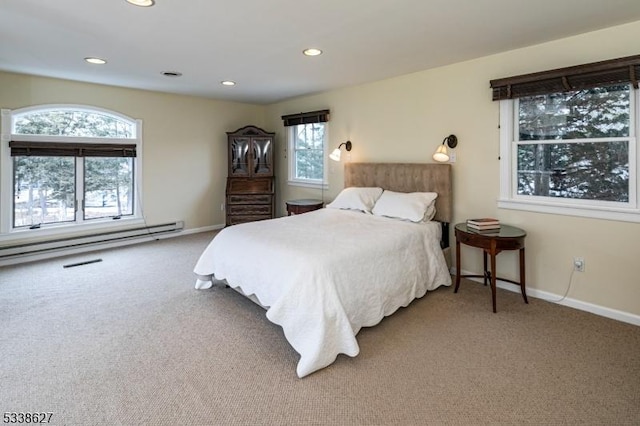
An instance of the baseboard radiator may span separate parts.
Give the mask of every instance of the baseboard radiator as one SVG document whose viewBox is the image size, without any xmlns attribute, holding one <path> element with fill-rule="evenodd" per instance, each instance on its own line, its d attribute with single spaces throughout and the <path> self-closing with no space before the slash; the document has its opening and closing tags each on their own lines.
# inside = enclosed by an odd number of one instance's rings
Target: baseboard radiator
<svg viewBox="0 0 640 426">
<path fill-rule="evenodd" d="M 182 231 L 184 227 L 184 222 L 179 221 L 170 223 L 133 228 L 123 230 L 102 232 L 88 235 L 70 237 L 19 244 L 4 247 L 0 247 L 0 264 L 16 263 L 15 260 L 26 257 L 36 257 L 40 258 L 51 257 L 58 251 L 62 254 L 86 251 L 95 247 L 124 245 L 166 237 L 170 234 Z"/>
</svg>

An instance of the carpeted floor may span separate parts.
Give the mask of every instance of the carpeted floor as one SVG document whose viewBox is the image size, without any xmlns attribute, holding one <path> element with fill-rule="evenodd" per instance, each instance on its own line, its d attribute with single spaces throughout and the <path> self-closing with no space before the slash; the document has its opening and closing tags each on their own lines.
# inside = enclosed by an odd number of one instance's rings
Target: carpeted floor
<svg viewBox="0 0 640 426">
<path fill-rule="evenodd" d="M 283 337 L 281 329 L 267 320 L 263 309 L 229 289 L 195 290 L 192 267 L 213 234 L 205 233 L 36 263 L 0 268 L 0 412 L 52 412 L 51 425 L 461 425 L 517 424 L 640 425 L 640 328 L 532 298 L 526 306 L 519 294 L 498 290 L 498 314 L 492 314 L 489 288 L 464 280 L 457 295 L 449 288 L 437 289 L 357 336 L 362 352 L 355 358 L 340 356 L 331 366 L 300 380 L 294 372 L 298 357 Z M 98 258 L 103 262 L 65 269 L 62 265 Z"/>
</svg>

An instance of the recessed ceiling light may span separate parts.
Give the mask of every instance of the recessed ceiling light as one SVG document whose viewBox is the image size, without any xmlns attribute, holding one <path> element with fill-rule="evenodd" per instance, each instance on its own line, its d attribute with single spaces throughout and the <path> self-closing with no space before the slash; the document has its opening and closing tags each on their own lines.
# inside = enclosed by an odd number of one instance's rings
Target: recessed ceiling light
<svg viewBox="0 0 640 426">
<path fill-rule="evenodd" d="M 155 4 L 155 0 L 125 0 L 129 3 L 138 6 L 145 7 L 149 7 L 154 5 Z"/>
<path fill-rule="evenodd" d="M 236 82 L 229 80 L 228 80 L 221 81 L 221 84 L 227 86 L 232 86 L 236 85 Z"/>
<path fill-rule="evenodd" d="M 107 61 L 103 59 L 95 57 L 88 57 L 84 58 L 85 61 L 92 64 L 97 64 L 99 65 L 106 64 Z"/>
<path fill-rule="evenodd" d="M 322 50 L 315 48 L 308 48 L 303 51 L 303 54 L 307 56 L 317 56 L 322 54 L 323 53 Z"/>
<path fill-rule="evenodd" d="M 163 74 L 162 75 L 169 77 L 178 77 L 182 76 L 182 74 L 181 72 L 171 71 L 165 71 L 161 73 Z"/>
</svg>

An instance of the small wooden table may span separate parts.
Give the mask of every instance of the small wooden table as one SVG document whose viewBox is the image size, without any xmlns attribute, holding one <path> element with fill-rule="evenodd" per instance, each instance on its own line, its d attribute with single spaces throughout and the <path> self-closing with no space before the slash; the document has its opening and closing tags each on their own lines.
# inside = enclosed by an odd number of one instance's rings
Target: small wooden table
<svg viewBox="0 0 640 426">
<path fill-rule="evenodd" d="M 289 217 L 292 214 L 299 214 L 317 210 L 322 208 L 324 204 L 322 200 L 312 199 L 300 199 L 296 200 L 292 200 L 286 201 L 286 208 Z"/>
<path fill-rule="evenodd" d="M 496 279 L 513 283 L 521 286 L 521 291 L 524 301 L 528 304 L 525 287 L 525 247 L 524 243 L 526 232 L 519 228 L 512 226 L 502 224 L 501 227 L 494 232 L 475 232 L 471 229 L 467 227 L 466 223 L 455 224 L 456 252 L 457 265 L 456 272 L 456 283 L 454 293 L 458 291 L 461 277 L 483 277 L 485 286 L 490 281 L 492 294 L 493 312 L 496 313 Z M 496 273 L 496 255 L 504 250 L 519 250 L 519 258 L 520 282 L 502 278 L 497 278 Z M 484 275 L 461 275 L 461 264 L 460 243 L 483 249 L 483 253 Z M 490 256 L 490 270 L 488 269 L 487 254 Z"/>
</svg>

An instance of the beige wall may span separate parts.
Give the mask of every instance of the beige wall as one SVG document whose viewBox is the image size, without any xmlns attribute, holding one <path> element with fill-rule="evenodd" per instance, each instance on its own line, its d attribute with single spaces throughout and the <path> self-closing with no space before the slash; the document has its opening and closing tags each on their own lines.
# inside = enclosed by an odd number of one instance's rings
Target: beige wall
<svg viewBox="0 0 640 426">
<path fill-rule="evenodd" d="M 0 108 L 15 108 L 48 103 L 70 103 L 91 105 L 113 110 L 144 121 L 144 201 L 145 215 L 149 224 L 184 219 L 187 228 L 198 228 L 225 223 L 219 206 L 224 200 L 224 183 L 226 175 L 226 132 L 252 123 L 277 133 L 278 212 L 283 215 L 285 199 L 322 196 L 329 201 L 342 189 L 342 164 L 330 163 L 330 188 L 323 194 L 316 190 L 289 187 L 286 183 L 287 168 L 285 156 L 286 135 L 280 115 L 326 108 L 331 110 L 330 133 L 331 148 L 349 139 L 355 144 L 349 161 L 430 162 L 432 153 L 445 136 L 453 133 L 458 136 L 457 161 L 454 165 L 455 195 L 454 204 L 455 222 L 474 216 L 492 216 L 527 229 L 527 280 L 530 288 L 561 295 L 566 291 L 571 274 L 573 256 L 583 256 L 586 261 L 586 272 L 574 275 L 569 298 L 640 316 L 640 263 L 638 259 L 639 224 L 497 209 L 496 202 L 499 191 L 499 165 L 498 104 L 491 101 L 490 79 L 636 54 L 640 22 L 382 81 L 282 102 L 267 107 L 66 81 L 0 72 Z M 517 259 L 514 252 L 504 252 L 498 258 L 499 274 L 516 279 Z M 482 268 L 479 250 L 463 247 L 464 269 L 477 272 Z"/>
<path fill-rule="evenodd" d="M 226 133 L 251 123 L 262 127 L 264 118 L 264 107 L 253 105 L 99 85 L 0 72 L 0 108 L 14 109 L 41 104 L 84 104 L 112 110 L 143 121 L 143 207 L 147 224 L 157 224 L 184 219 L 186 228 L 191 229 L 224 224 L 224 214 L 219 207 L 224 201 L 225 181 L 227 170 Z"/>
<path fill-rule="evenodd" d="M 282 102 L 268 107 L 267 128 L 278 133 L 278 206 L 282 215 L 284 199 L 301 197 L 321 197 L 320 191 L 291 187 L 286 184 L 287 168 L 284 149 L 287 140 L 280 115 L 326 108 L 332 110 L 329 126 L 331 149 L 347 139 L 354 143 L 350 161 L 431 162 L 432 153 L 444 137 L 452 133 L 458 136 L 457 161 L 454 165 L 454 205 L 455 223 L 473 216 L 495 216 L 503 221 L 526 229 L 527 279 L 530 288 L 563 296 L 569 284 L 574 256 L 585 257 L 586 272 L 574 274 L 569 298 L 640 316 L 640 262 L 639 258 L 640 224 L 600 220 L 498 209 L 496 203 L 499 192 L 499 105 L 492 101 L 489 80 L 519 74 L 638 54 L 637 40 L 640 35 L 640 22 L 626 25 L 382 81 Z M 515 252 L 504 252 L 498 256 L 499 275 L 517 280 L 517 257 Z M 463 247 L 463 269 L 476 272 L 482 270 L 480 250 Z M 342 166 L 334 162 L 330 167 L 330 188 L 324 195 L 328 201 L 342 188 Z"/>
</svg>

